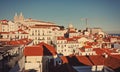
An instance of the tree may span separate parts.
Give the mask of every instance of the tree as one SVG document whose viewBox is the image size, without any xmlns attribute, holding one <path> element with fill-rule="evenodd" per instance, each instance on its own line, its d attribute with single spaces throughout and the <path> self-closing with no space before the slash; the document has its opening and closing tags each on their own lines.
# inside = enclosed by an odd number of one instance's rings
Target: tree
<svg viewBox="0 0 120 72">
<path fill-rule="evenodd" d="M 64 26 L 59 26 L 61 30 L 64 30 Z"/>
</svg>

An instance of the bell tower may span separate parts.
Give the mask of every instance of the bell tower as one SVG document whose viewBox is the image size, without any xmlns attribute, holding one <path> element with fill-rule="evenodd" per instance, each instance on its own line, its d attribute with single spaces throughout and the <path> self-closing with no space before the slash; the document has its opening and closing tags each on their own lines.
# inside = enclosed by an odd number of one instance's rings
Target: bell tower
<svg viewBox="0 0 120 72">
<path fill-rule="evenodd" d="M 19 21 L 24 21 L 24 17 L 22 13 L 22 11 L 19 16 Z"/>
<path fill-rule="evenodd" d="M 17 22 L 18 21 L 18 17 L 17 13 L 15 13 L 14 20 L 14 22 Z"/>
<path fill-rule="evenodd" d="M 22 11 L 19 16 L 16 12 L 14 18 L 14 22 L 20 22 L 24 21 L 24 17 L 22 13 Z"/>
</svg>

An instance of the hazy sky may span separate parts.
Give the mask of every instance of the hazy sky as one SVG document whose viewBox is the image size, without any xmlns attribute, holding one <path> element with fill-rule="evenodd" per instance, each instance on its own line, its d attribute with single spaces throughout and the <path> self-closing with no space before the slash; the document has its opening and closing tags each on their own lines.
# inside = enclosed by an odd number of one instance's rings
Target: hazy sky
<svg viewBox="0 0 120 72">
<path fill-rule="evenodd" d="M 88 18 L 88 21 L 89 27 L 101 27 L 104 31 L 111 32 L 115 32 L 120 33 L 120 0 L 0 0 L 0 19 L 4 19 L 13 20 L 13 17 L 16 12 L 18 13 L 22 12 L 26 19 L 27 18 L 31 18 L 46 21 L 50 21 L 55 23 L 59 25 L 62 25 L 66 27 L 69 25 L 67 24 L 73 24 L 75 28 L 81 29 L 85 29 L 85 22 L 84 18 Z"/>
</svg>

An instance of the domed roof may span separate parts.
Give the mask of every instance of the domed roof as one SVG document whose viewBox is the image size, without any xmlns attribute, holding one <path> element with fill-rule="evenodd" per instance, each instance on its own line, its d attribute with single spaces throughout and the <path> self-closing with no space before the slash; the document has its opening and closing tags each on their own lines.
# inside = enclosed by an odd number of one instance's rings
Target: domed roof
<svg viewBox="0 0 120 72">
<path fill-rule="evenodd" d="M 71 24 L 69 24 L 68 28 L 73 28 L 73 25 Z"/>
</svg>

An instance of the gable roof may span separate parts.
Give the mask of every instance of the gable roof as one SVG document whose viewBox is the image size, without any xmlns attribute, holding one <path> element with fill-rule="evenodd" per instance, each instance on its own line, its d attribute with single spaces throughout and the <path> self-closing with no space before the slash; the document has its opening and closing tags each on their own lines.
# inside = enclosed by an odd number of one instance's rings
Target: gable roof
<svg viewBox="0 0 120 72">
<path fill-rule="evenodd" d="M 115 69 L 119 69 L 120 67 L 120 58 L 117 58 L 114 56 L 108 56 L 107 60 L 106 58 L 105 61 L 105 66 L 106 66 L 114 70 Z M 120 57 L 120 55 L 118 56 Z"/>
<path fill-rule="evenodd" d="M 11 41 L 6 42 L 10 45 L 27 45 L 28 44 L 33 40 L 29 39 L 26 38 L 24 39 L 17 40 Z"/>
<path fill-rule="evenodd" d="M 104 63 L 105 58 L 101 55 L 92 55 L 94 56 L 89 56 L 89 60 L 95 65 L 103 65 Z"/>
<path fill-rule="evenodd" d="M 27 56 L 42 56 L 43 54 L 43 48 L 42 48 L 39 46 L 27 46 L 29 47 L 25 47 L 24 51 L 24 55 Z"/>
<path fill-rule="evenodd" d="M 80 62 L 86 65 L 91 66 L 93 65 L 90 61 L 86 56 L 76 56 L 76 57 L 79 61 Z"/>
<path fill-rule="evenodd" d="M 47 44 L 43 42 L 41 42 L 41 43 L 35 46 L 31 46 L 25 47 L 24 51 L 24 55 L 27 56 L 52 56 L 57 54 L 56 51 L 53 46 Z"/>
<path fill-rule="evenodd" d="M 62 57 L 61 58 L 63 62 L 64 63 L 62 64 L 67 63 L 73 66 L 89 66 L 93 65 L 86 56 L 65 56 L 67 57 L 64 56 Z"/>
</svg>

